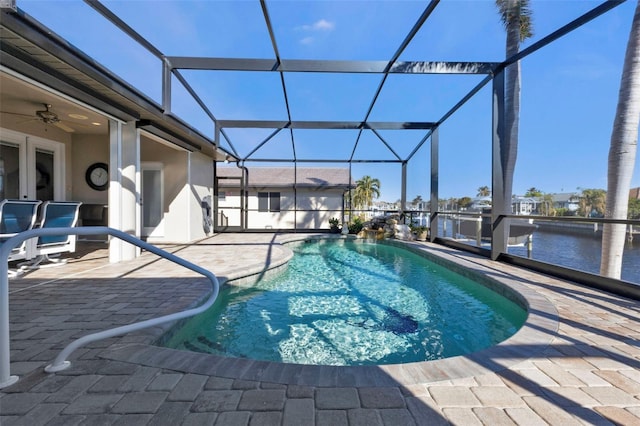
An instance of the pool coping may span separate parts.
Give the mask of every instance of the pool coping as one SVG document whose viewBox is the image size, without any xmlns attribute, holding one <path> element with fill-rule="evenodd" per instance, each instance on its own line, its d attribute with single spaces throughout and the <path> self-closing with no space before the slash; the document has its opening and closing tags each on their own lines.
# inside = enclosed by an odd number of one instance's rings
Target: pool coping
<svg viewBox="0 0 640 426">
<path fill-rule="evenodd" d="M 141 332 L 148 337 L 149 344 L 135 343 L 116 344 L 102 353 L 101 358 L 190 373 L 212 375 L 232 379 L 321 387 L 367 387 L 404 386 L 442 381 L 480 375 L 504 370 L 534 357 L 550 345 L 558 332 L 558 313 L 554 305 L 545 297 L 529 287 L 535 282 L 487 265 L 488 260 L 475 255 L 425 243 L 389 240 L 384 243 L 404 248 L 480 281 L 484 285 L 504 295 L 527 309 L 528 315 L 522 327 L 511 337 L 495 346 L 469 354 L 431 361 L 373 366 L 323 366 L 282 363 L 220 356 L 161 347 L 152 344 L 175 324 Z M 285 266 L 292 254 L 285 251 L 286 255 L 268 266 L 249 271 L 245 268 L 226 275 L 226 281 L 246 278 Z M 309 235 L 296 237 L 289 235 L 277 242 L 281 244 L 309 239 Z M 328 238 L 321 235 L 310 238 Z"/>
</svg>

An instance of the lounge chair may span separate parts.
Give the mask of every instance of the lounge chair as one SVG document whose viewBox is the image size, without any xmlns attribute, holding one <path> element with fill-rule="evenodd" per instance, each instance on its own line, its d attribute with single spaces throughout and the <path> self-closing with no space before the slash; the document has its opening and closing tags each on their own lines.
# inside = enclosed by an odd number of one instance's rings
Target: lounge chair
<svg viewBox="0 0 640 426">
<path fill-rule="evenodd" d="M 9 238 L 19 233 L 32 229 L 36 221 L 37 215 L 37 209 L 41 202 L 37 200 L 2 200 L 0 203 L 0 246 Z M 11 250 L 8 261 L 20 260 L 28 258 L 27 251 L 28 241 L 23 243 Z M 16 276 L 18 272 L 10 270 L 8 276 Z"/>
<path fill-rule="evenodd" d="M 76 245 L 76 235 L 57 235 L 55 236 L 42 236 L 37 239 L 32 239 L 27 242 L 26 257 L 29 261 L 19 264 L 20 269 L 37 269 L 41 267 L 60 265 L 66 263 L 66 259 L 61 259 L 51 258 L 51 255 L 59 255 L 66 252 L 74 252 Z M 79 209 L 82 202 L 69 202 L 47 201 L 42 206 L 40 228 L 60 228 L 75 227 L 78 221 Z"/>
</svg>

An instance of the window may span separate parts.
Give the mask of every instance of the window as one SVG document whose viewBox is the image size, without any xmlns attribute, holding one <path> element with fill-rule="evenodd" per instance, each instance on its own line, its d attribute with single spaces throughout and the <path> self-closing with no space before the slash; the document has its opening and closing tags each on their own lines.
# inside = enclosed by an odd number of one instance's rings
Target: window
<svg viewBox="0 0 640 426">
<path fill-rule="evenodd" d="M 258 192 L 258 212 L 280 212 L 280 192 Z"/>
<path fill-rule="evenodd" d="M 268 209 L 272 212 L 280 212 L 280 193 L 278 192 L 271 192 L 270 195 L 270 209 Z"/>
<path fill-rule="evenodd" d="M 218 200 L 221 201 L 225 201 L 226 199 L 226 192 L 224 191 L 219 191 L 218 196 Z"/>
</svg>

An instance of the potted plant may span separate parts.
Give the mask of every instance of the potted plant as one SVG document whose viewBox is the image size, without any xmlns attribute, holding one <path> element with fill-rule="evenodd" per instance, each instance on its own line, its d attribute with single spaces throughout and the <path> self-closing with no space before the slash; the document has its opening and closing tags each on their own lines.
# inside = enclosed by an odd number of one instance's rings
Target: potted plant
<svg viewBox="0 0 640 426">
<path fill-rule="evenodd" d="M 329 221 L 330 228 L 332 233 L 338 233 L 340 232 L 339 223 L 339 219 L 337 218 L 330 218 Z"/>
<path fill-rule="evenodd" d="M 364 223 L 361 218 L 356 216 L 353 220 L 348 226 L 349 232 L 351 234 L 357 234 L 361 232 L 364 226 Z"/>
<path fill-rule="evenodd" d="M 417 240 L 422 241 L 426 241 L 426 240 L 428 236 L 428 227 L 424 226 L 410 225 L 411 230 L 415 235 Z"/>
</svg>

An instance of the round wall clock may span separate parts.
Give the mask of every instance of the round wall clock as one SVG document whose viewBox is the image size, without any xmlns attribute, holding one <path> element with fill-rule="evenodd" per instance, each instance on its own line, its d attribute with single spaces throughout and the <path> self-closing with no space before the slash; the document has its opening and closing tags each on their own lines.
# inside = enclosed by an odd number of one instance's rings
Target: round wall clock
<svg viewBox="0 0 640 426">
<path fill-rule="evenodd" d="M 104 163 L 94 163 L 88 167 L 85 176 L 86 181 L 89 186 L 95 190 L 102 191 L 107 189 L 109 182 L 108 165 Z"/>
</svg>

